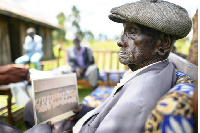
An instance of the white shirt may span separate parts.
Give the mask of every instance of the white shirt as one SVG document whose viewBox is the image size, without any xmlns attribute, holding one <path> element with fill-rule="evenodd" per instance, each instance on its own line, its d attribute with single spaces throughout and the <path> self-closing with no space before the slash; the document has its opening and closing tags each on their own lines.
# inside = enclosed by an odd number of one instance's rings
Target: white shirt
<svg viewBox="0 0 200 133">
<path fill-rule="evenodd" d="M 43 53 L 42 50 L 43 45 L 42 44 L 42 37 L 41 37 L 38 35 L 34 35 L 34 39 L 31 38 L 33 37 L 27 36 L 26 35 L 25 41 L 25 45 L 24 43 L 23 47 L 25 51 L 25 52 L 29 54 L 30 53 L 31 54 L 36 52 Z"/>
</svg>

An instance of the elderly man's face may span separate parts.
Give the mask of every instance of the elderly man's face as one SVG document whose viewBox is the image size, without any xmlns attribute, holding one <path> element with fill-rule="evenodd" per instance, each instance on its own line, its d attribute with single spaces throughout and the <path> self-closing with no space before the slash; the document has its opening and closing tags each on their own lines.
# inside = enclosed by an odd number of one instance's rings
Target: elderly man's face
<svg viewBox="0 0 200 133">
<path fill-rule="evenodd" d="M 150 62 L 152 60 L 156 53 L 156 45 L 154 41 L 153 37 L 150 36 L 144 33 L 141 30 L 137 25 L 133 23 L 128 22 L 123 24 L 124 28 L 124 32 L 123 34 L 119 39 L 117 43 L 120 48 L 121 46 L 119 53 L 119 60 L 122 64 L 126 65 L 131 64 L 142 64 Z"/>
</svg>

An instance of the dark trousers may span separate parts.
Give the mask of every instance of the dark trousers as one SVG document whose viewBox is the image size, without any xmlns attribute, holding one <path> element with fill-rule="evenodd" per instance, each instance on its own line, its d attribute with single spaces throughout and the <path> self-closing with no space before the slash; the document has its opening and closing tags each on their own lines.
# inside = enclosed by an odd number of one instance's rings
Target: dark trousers
<svg viewBox="0 0 200 133">
<path fill-rule="evenodd" d="M 63 120 L 56 123 L 54 125 L 52 129 L 52 133 L 61 133 L 68 130 L 72 130 L 72 128 L 81 117 L 83 116 L 89 111 L 93 109 L 94 109 L 94 108 L 84 105 L 83 106 L 81 110 L 78 115 L 77 119 L 73 121 Z M 25 105 L 24 110 L 24 119 L 25 125 L 27 129 L 31 128 L 35 125 L 34 116 L 33 105 L 33 101 L 32 99 Z M 35 127 L 37 127 L 36 125 Z"/>
</svg>

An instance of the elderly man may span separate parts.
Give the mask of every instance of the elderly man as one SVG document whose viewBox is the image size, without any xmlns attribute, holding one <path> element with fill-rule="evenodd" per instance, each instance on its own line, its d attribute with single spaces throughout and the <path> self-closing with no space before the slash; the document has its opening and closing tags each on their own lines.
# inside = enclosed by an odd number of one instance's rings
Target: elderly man
<svg viewBox="0 0 200 133">
<path fill-rule="evenodd" d="M 175 41 L 184 37 L 191 31 L 192 22 L 186 10 L 179 6 L 165 1 L 155 0 L 142 0 L 137 2 L 126 4 L 112 9 L 108 18 L 115 22 L 123 23 L 124 28 L 124 32 L 117 43 L 120 48 L 119 55 L 119 59 L 121 63 L 128 66 L 130 70 L 126 72 L 118 85 L 117 85 L 115 90 L 108 99 L 107 99 L 89 115 L 85 115 L 81 120 L 85 119 L 82 126 L 74 126 L 74 129 L 80 128 L 80 133 L 130 133 L 128 132 L 140 133 L 144 133 L 144 126 L 148 115 L 154 107 L 159 99 L 174 86 L 176 79 L 176 74 L 173 65 L 169 62 L 168 57 Z M 76 116 L 68 118 L 73 122 L 85 114 L 92 109 L 82 105 L 80 107 Z M 58 130 L 58 125 L 55 125 Z M 63 128 L 61 125 L 59 129 Z"/>
<path fill-rule="evenodd" d="M 109 17 L 113 22 L 123 23 L 124 28 L 124 32 L 117 43 L 120 48 L 119 55 L 119 59 L 122 64 L 127 65 L 131 69 L 126 73 L 124 74 L 123 78 L 118 85 L 115 92 L 99 107 L 95 111 L 87 120 L 83 125 L 79 133 L 90 133 L 94 132 L 103 133 L 123 133 L 125 132 L 144 133 L 144 125 L 148 115 L 160 98 L 173 87 L 176 79 L 176 76 L 174 68 L 167 58 L 174 44 L 175 40 L 185 37 L 190 31 L 192 23 L 186 10 L 179 6 L 168 2 L 156 0 L 142 0 L 140 1 L 124 5 L 112 9 Z"/>
<path fill-rule="evenodd" d="M 40 59 L 41 60 L 43 56 L 43 52 L 42 47 L 43 47 L 42 42 L 42 37 L 38 35 L 35 34 L 36 32 L 34 28 L 28 28 L 27 31 L 27 35 L 25 39 L 25 44 L 23 46 L 25 53 L 24 55 L 16 59 L 15 62 L 17 64 L 27 64 L 30 60 L 31 64 L 32 62 L 36 68 L 36 69 L 41 70 L 42 68 L 40 63 Z"/>
</svg>

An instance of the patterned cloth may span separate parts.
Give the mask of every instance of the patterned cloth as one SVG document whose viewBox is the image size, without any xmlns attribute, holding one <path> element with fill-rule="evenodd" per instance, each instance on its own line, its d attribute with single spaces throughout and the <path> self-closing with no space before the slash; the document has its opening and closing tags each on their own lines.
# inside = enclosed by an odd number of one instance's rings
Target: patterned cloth
<svg viewBox="0 0 200 133">
<path fill-rule="evenodd" d="M 107 99 L 113 91 L 114 89 L 113 87 L 105 86 L 99 86 L 99 87 L 95 89 L 92 93 L 84 98 L 82 103 L 95 108 L 99 106 L 104 100 L 105 102 L 106 97 Z"/>
<path fill-rule="evenodd" d="M 195 87 L 195 82 L 188 77 L 185 73 L 178 71 L 176 73 L 177 77 L 177 81 L 175 86 L 164 96 L 160 99 L 155 107 L 152 111 L 147 120 L 145 126 L 145 133 L 193 133 L 194 131 L 194 120 L 193 116 L 192 99 Z"/>
</svg>

